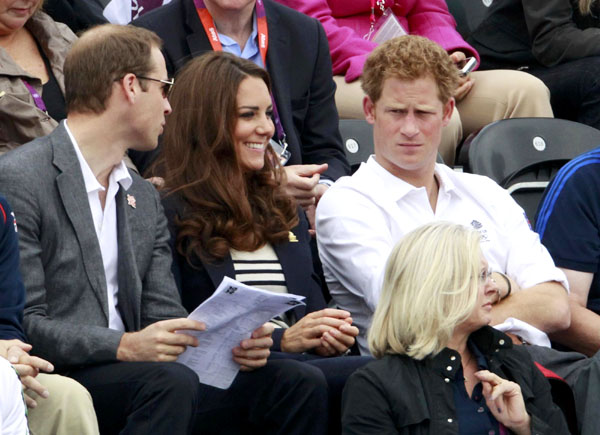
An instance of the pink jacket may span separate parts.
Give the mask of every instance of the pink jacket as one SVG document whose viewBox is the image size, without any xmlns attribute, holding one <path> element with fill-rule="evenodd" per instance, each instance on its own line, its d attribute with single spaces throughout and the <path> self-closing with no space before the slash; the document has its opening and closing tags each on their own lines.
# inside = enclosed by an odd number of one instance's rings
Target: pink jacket
<svg viewBox="0 0 600 435">
<path fill-rule="evenodd" d="M 318 19 L 324 27 L 329 42 L 334 74 L 339 75 L 344 74 L 347 82 L 353 81 L 360 77 L 366 57 L 377 44 L 362 39 L 369 30 L 370 22 L 371 0 L 277 0 L 278 2 Z M 465 42 L 456 30 L 456 23 L 448 10 L 444 0 L 385 0 L 386 7 L 391 7 L 401 24 L 409 33 L 426 37 L 438 43 L 448 52 L 459 50 L 464 52 L 468 56 L 475 56 L 479 62 L 479 57 L 475 49 Z M 376 16 L 381 15 L 376 5 Z"/>
</svg>

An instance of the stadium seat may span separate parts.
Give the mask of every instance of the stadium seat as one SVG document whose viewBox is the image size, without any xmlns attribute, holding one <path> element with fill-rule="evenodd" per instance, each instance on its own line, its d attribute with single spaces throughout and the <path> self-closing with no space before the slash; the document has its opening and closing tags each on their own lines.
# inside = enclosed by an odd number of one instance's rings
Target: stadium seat
<svg viewBox="0 0 600 435">
<path fill-rule="evenodd" d="M 374 153 L 373 136 L 373 129 L 371 124 L 364 120 L 352 119 L 341 119 L 339 122 L 339 128 L 343 143 L 346 157 L 351 167 L 351 172 L 354 173 L 358 168 L 362 162 L 366 162 L 369 156 Z"/>
<path fill-rule="evenodd" d="M 370 155 L 374 154 L 373 133 L 373 129 L 371 124 L 364 120 L 352 119 L 341 119 L 339 122 L 339 128 L 343 143 L 346 157 L 351 167 L 351 172 L 354 173 L 362 163 L 367 161 Z M 444 163 L 443 159 L 438 152 L 437 163 Z"/>
<path fill-rule="evenodd" d="M 468 170 L 474 173 L 488 176 L 506 189 L 523 208 L 530 219 L 534 218 L 542 194 L 551 179 L 561 167 L 571 159 L 600 145 L 600 130 L 586 125 L 566 120 L 549 118 L 518 118 L 497 121 L 484 127 L 470 143 L 468 150 Z"/>
</svg>

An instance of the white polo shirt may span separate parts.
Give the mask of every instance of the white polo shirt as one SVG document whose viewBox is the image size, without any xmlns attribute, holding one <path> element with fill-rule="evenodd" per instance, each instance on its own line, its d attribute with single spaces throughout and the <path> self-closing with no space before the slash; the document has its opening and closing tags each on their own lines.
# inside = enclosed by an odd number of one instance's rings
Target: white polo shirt
<svg viewBox="0 0 600 435">
<path fill-rule="evenodd" d="M 436 164 L 435 173 L 440 185 L 435 213 L 431 207 L 426 189 L 414 187 L 388 172 L 371 157 L 353 176 L 340 178 L 322 197 L 317 208 L 316 223 L 318 245 L 325 276 L 331 295 L 339 308 L 350 311 L 356 325 L 360 331 L 358 342 L 362 353 L 368 353 L 366 334 L 378 301 L 387 259 L 393 247 L 405 234 L 422 225 L 437 220 L 450 221 L 477 229 L 481 233 L 482 250 L 492 270 L 506 273 L 523 288 L 549 281 L 558 281 L 568 288 L 566 277 L 556 266 L 536 233 L 531 230 L 524 212 L 505 190 L 487 177 L 456 172 L 444 165 Z"/>
<path fill-rule="evenodd" d="M 73 144 L 82 172 L 90 208 L 103 262 L 106 281 L 109 318 L 109 328 L 121 331 L 126 331 L 121 315 L 117 308 L 118 300 L 118 237 L 116 207 L 115 198 L 121 184 L 126 191 L 132 184 L 132 179 L 124 162 L 114 167 L 109 176 L 109 185 L 103 210 L 99 197 L 99 192 L 106 190 L 98 181 L 82 154 L 76 141 L 65 122 L 65 127 Z"/>
</svg>

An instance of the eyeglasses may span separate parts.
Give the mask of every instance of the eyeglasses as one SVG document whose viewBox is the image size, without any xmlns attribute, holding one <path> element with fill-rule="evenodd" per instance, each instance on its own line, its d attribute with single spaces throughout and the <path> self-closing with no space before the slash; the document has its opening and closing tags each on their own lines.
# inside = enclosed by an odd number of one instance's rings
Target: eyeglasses
<svg viewBox="0 0 600 435">
<path fill-rule="evenodd" d="M 491 279 L 492 271 L 491 269 L 487 269 L 487 270 L 482 271 L 479 276 L 479 281 L 482 285 L 483 284 L 487 283 L 488 279 Z"/>
<path fill-rule="evenodd" d="M 164 98 L 167 98 L 170 92 L 172 87 L 174 84 L 174 79 L 169 80 L 159 79 L 141 76 L 135 76 L 139 79 L 149 80 L 159 82 L 163 84 L 161 88 L 162 92 Z"/>
</svg>

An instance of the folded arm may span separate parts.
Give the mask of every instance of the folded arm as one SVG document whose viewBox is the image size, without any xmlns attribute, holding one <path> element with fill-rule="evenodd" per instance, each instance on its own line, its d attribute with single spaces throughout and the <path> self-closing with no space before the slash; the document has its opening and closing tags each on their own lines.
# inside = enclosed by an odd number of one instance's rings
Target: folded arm
<svg viewBox="0 0 600 435">
<path fill-rule="evenodd" d="M 513 317 L 528 323 L 547 333 L 559 331 L 569 327 L 570 321 L 570 314 L 567 293 L 566 289 L 558 282 L 545 282 L 511 293 L 511 295 L 493 306 L 492 313 L 492 325 L 503 323 L 509 317 Z"/>
<path fill-rule="evenodd" d="M 571 291 L 569 295 L 569 303 L 571 310 L 571 323 L 568 329 L 552 334 L 552 339 L 557 341 L 579 352 L 592 356 L 600 349 L 600 316 L 587 308 L 587 302 L 590 288 L 593 278 L 593 273 L 577 271 L 569 269 L 562 268 L 568 279 Z"/>
</svg>

